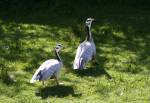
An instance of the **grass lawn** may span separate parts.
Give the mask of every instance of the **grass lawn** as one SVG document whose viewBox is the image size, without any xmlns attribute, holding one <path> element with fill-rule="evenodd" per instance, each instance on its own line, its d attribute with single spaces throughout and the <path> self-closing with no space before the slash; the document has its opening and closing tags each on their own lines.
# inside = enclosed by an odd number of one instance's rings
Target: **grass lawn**
<svg viewBox="0 0 150 103">
<path fill-rule="evenodd" d="M 150 29 L 150 10 L 145 8 L 108 6 L 104 7 L 99 7 L 85 10 L 80 8 L 76 9 L 57 8 L 52 9 L 45 7 L 38 8 L 38 5 L 36 9 L 23 11 L 23 10 L 11 9 L 6 12 L 3 10 L 0 15 L 0 103 L 66 103 L 150 103 Z M 91 62 L 87 65 L 87 69 L 80 72 L 73 71 L 72 65 L 78 45 L 85 39 L 84 22 L 87 17 L 93 17 L 97 20 L 92 25 L 92 31 L 97 51 L 97 58 L 98 64 Z M 64 47 L 60 54 L 64 63 L 63 69 L 60 74 L 60 82 L 64 84 L 59 86 L 52 80 L 48 80 L 45 87 L 42 86 L 42 83 L 38 82 L 31 84 L 29 82 L 36 69 L 40 66 L 41 63 L 48 59 L 55 57 L 53 48 L 58 43 L 62 43 Z"/>
</svg>

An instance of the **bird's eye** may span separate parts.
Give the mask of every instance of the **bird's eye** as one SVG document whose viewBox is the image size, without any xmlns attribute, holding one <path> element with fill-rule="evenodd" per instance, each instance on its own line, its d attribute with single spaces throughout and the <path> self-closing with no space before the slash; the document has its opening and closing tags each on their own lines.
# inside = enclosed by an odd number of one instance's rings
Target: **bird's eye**
<svg viewBox="0 0 150 103">
<path fill-rule="evenodd" d="M 88 19 L 87 22 L 91 21 L 92 20 Z"/>
<path fill-rule="evenodd" d="M 59 47 L 56 47 L 56 49 L 59 49 Z"/>
<path fill-rule="evenodd" d="M 63 45 L 59 44 L 56 46 L 63 47 L 61 46 Z"/>
</svg>

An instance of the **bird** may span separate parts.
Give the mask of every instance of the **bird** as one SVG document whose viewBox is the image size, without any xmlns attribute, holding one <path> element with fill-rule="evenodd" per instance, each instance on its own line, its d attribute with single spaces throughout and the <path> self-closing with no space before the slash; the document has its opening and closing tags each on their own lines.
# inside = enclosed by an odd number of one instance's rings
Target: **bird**
<svg viewBox="0 0 150 103">
<path fill-rule="evenodd" d="M 56 59 L 49 59 L 42 63 L 42 65 L 37 69 L 32 78 L 30 81 L 30 83 L 33 83 L 37 81 L 42 81 L 43 86 L 44 85 L 44 81 L 52 77 L 54 77 L 54 78 L 58 86 L 59 84 L 58 79 L 59 73 L 62 67 L 63 67 L 63 63 L 62 60 L 59 55 L 59 51 L 64 47 L 60 44 L 57 44 L 54 49 L 56 57 Z"/>
<path fill-rule="evenodd" d="M 90 60 L 95 59 L 96 53 L 96 49 L 94 41 L 92 36 L 91 29 L 91 25 L 94 20 L 93 18 L 87 18 L 85 22 L 85 26 L 86 34 L 87 35 L 85 40 L 79 45 L 77 49 L 76 54 L 73 65 L 73 69 L 76 70 L 80 70 L 85 69 L 86 64 L 87 64 Z"/>
</svg>

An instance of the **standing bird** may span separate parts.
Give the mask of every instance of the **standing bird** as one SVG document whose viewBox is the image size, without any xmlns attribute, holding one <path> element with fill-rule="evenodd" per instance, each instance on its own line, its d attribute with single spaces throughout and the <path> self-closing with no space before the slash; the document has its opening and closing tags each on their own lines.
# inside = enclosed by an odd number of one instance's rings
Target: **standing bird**
<svg viewBox="0 0 150 103">
<path fill-rule="evenodd" d="M 30 83 L 33 83 L 37 81 L 37 80 L 42 81 L 42 82 L 44 86 L 44 81 L 48 79 L 49 78 L 54 77 L 56 81 L 57 85 L 59 85 L 58 78 L 58 76 L 59 72 L 63 65 L 63 63 L 59 55 L 59 51 L 62 49 L 62 45 L 61 44 L 57 44 L 55 48 L 56 59 L 51 59 L 47 60 L 38 68 L 30 81 Z"/>
<path fill-rule="evenodd" d="M 91 25 L 94 19 L 90 18 L 87 18 L 86 22 L 85 23 L 85 27 L 87 35 L 87 36 L 84 42 L 81 43 L 77 49 L 77 50 L 73 66 L 74 69 L 84 69 L 87 62 L 89 62 L 92 58 L 93 60 L 96 54 L 96 51 L 95 44 L 92 37 L 91 30 Z"/>
</svg>

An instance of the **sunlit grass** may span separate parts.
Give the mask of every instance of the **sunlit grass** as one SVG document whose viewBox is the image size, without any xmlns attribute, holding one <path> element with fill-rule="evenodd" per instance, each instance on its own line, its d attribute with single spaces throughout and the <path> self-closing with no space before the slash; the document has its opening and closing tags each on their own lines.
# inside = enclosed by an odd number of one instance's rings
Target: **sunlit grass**
<svg viewBox="0 0 150 103">
<path fill-rule="evenodd" d="M 55 18 L 56 25 L 53 23 L 27 23 L 11 21 L 7 22 L 0 18 L 0 48 L 1 46 L 0 55 L 0 103 L 8 102 L 9 103 L 45 103 L 49 101 L 57 103 L 72 103 L 114 103 L 133 102 L 137 103 L 143 102 L 148 103 L 150 99 L 150 86 L 149 70 L 150 64 L 150 56 L 149 48 L 150 38 L 149 34 L 150 34 L 148 25 L 149 23 L 149 15 L 145 14 L 145 18 L 137 17 L 140 14 L 124 14 L 120 12 L 116 12 L 121 15 L 114 15 L 112 14 L 104 16 L 104 17 L 99 14 L 97 18 L 101 17 L 101 21 L 95 21 L 95 25 L 93 22 L 92 32 L 96 45 L 97 53 L 97 57 L 96 57 L 98 64 L 92 62 L 88 64 L 86 71 L 77 72 L 73 71 L 72 66 L 76 50 L 79 44 L 79 43 L 83 41 L 85 37 L 84 26 L 83 22 L 80 23 L 78 19 L 72 18 L 68 18 L 61 22 L 60 17 Z M 64 47 L 60 54 L 64 62 L 64 66 L 61 72 L 60 80 L 63 84 L 59 87 L 57 87 L 55 81 L 51 80 L 46 81 L 46 87 L 42 87 L 42 83 L 38 82 L 34 84 L 30 84 L 29 82 L 36 69 L 40 66 L 40 64 L 46 60 L 54 57 L 54 46 L 58 43 L 62 43 Z M 32 15 L 32 18 L 40 17 L 39 13 Z M 109 80 L 107 73 L 113 78 Z M 144 21 L 148 21 L 145 24 Z"/>
</svg>

